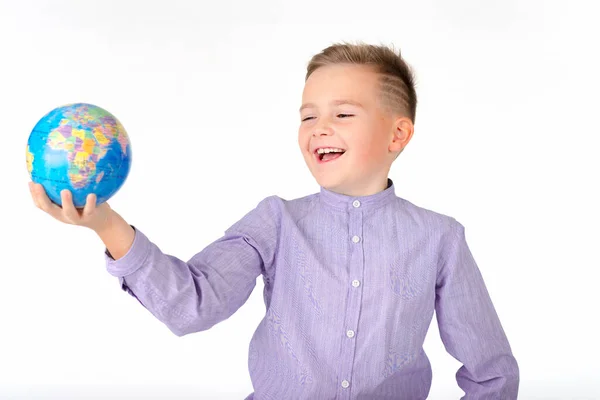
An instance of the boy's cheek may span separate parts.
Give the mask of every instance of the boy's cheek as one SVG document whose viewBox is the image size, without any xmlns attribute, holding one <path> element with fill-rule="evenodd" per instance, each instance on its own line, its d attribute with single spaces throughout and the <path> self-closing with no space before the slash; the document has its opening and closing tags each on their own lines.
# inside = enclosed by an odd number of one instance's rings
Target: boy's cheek
<svg viewBox="0 0 600 400">
<path fill-rule="evenodd" d="M 355 161 L 363 163 L 369 163 L 379 157 L 378 151 L 377 150 L 378 146 L 376 146 L 373 142 L 369 141 L 362 142 L 356 143 L 352 146 L 352 152 L 354 153 L 354 157 Z"/>
<path fill-rule="evenodd" d="M 310 139 L 310 133 L 308 130 L 304 129 L 300 129 L 298 133 L 298 135 L 297 142 L 302 151 L 308 151 Z"/>
<path fill-rule="evenodd" d="M 375 156 L 367 149 L 363 148 L 355 151 L 352 158 L 352 162 L 355 166 L 359 166 L 364 169 L 365 167 L 374 163 Z"/>
</svg>

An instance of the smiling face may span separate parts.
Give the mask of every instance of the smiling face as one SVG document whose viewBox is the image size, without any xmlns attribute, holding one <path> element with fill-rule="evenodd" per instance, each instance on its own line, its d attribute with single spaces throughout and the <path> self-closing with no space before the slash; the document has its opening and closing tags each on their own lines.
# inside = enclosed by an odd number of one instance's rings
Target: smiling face
<svg viewBox="0 0 600 400">
<path fill-rule="evenodd" d="M 320 186 L 333 191 L 353 196 L 364 196 L 374 194 L 386 188 L 389 170 L 396 155 L 408 142 L 412 135 L 412 124 L 409 119 L 391 113 L 383 106 L 378 74 L 369 67 L 361 65 L 337 64 L 321 67 L 313 72 L 305 83 L 300 114 L 301 122 L 298 137 L 298 142 L 308 168 Z M 344 153 L 339 156 L 326 156 L 323 161 L 315 151 L 322 147 L 342 149 Z"/>
</svg>

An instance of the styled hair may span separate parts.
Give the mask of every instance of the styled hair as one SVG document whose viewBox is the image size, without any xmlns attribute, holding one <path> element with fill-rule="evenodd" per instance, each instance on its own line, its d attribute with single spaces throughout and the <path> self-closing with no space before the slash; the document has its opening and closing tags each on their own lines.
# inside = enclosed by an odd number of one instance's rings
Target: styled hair
<svg viewBox="0 0 600 400">
<path fill-rule="evenodd" d="M 391 112 L 410 118 L 413 124 L 415 122 L 417 99 L 415 88 L 415 78 L 411 68 L 402 57 L 400 51 L 396 52 L 392 46 L 378 45 L 372 45 L 360 42 L 354 44 L 346 42 L 333 44 L 312 57 L 308 64 L 305 80 L 317 69 L 324 66 L 339 64 L 350 64 L 372 66 L 379 75 L 380 89 L 384 106 Z"/>
</svg>

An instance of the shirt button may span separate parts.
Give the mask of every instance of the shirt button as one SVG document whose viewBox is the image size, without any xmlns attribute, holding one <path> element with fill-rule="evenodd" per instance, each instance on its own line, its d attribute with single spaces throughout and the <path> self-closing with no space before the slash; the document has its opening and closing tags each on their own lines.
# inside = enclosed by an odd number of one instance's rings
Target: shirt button
<svg viewBox="0 0 600 400">
<path fill-rule="evenodd" d="M 356 208 L 360 207 L 360 203 L 361 205 L 360 201 L 356 200 L 352 203 L 355 208 Z"/>
<path fill-rule="evenodd" d="M 348 388 L 349 386 L 349 382 L 347 380 L 343 380 L 341 383 L 341 386 L 344 388 Z"/>
<path fill-rule="evenodd" d="M 346 333 L 347 337 L 351 338 L 354 337 L 355 333 L 353 330 L 348 330 Z"/>
<path fill-rule="evenodd" d="M 360 281 L 358 280 L 353 280 L 352 282 L 352 286 L 356 288 L 357 287 L 360 285 Z"/>
<path fill-rule="evenodd" d="M 360 240 L 361 239 L 357 236 L 353 236 L 352 239 L 352 240 L 354 243 L 358 243 Z"/>
</svg>

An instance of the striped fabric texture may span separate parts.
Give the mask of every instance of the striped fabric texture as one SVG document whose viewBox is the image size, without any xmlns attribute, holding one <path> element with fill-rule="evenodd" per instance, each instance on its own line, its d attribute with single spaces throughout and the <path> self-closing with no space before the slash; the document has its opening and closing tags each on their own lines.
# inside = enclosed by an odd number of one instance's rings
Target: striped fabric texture
<svg viewBox="0 0 600 400">
<path fill-rule="evenodd" d="M 479 269 L 467 244 L 464 227 L 454 218 L 419 207 L 396 195 L 393 182 L 389 178 L 387 189 L 369 196 L 352 197 L 321 188 L 319 192 L 297 199 L 285 200 L 277 196 L 267 197 L 214 241 L 187 261 L 164 253 L 137 228 L 132 247 L 126 255 L 116 261 L 106 253 L 107 271 L 119 279 L 120 285 L 175 334 L 180 336 L 208 329 L 229 317 L 245 303 L 261 276 L 264 282 L 265 315 L 250 340 L 248 366 L 254 390 L 247 400 L 322 399 L 427 399 L 433 372 L 423 344 L 435 311 L 440 337 L 448 353 L 463 365 L 456 372 L 457 385 L 465 392 L 463 399 L 516 399 L 519 385 L 519 369 Z"/>
</svg>

